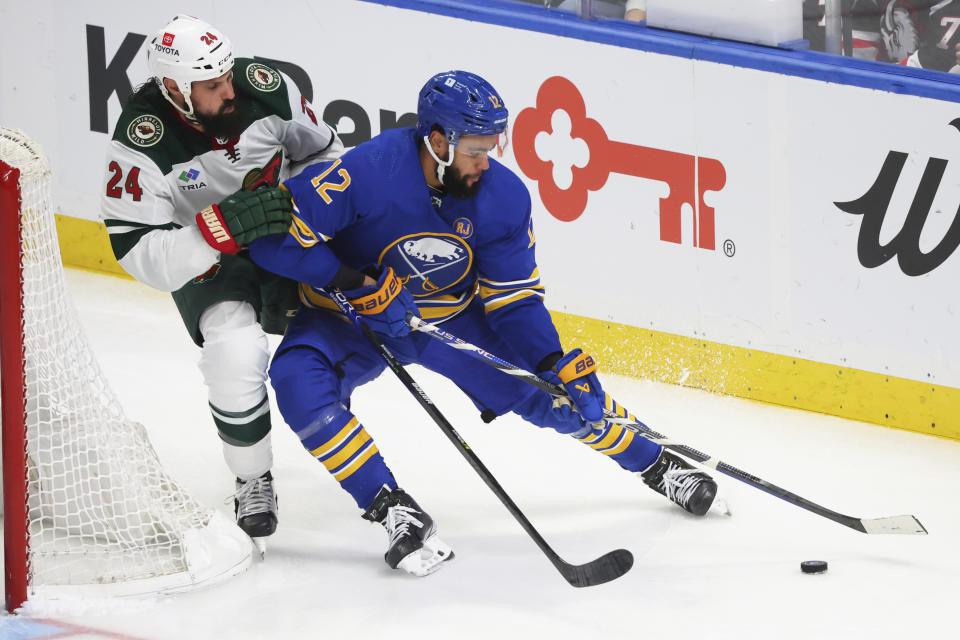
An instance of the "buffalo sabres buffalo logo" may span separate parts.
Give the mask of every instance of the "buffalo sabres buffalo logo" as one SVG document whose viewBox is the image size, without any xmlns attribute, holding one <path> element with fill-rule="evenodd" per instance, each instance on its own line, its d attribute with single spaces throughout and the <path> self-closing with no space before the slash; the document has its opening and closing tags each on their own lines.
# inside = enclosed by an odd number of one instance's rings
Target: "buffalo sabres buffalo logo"
<svg viewBox="0 0 960 640">
<path fill-rule="evenodd" d="M 379 259 L 380 264 L 393 267 L 409 292 L 415 297 L 431 296 L 455 285 L 463 280 L 471 270 L 473 257 L 470 247 L 460 238 L 453 234 L 441 233 L 420 233 L 402 237 L 395 241 L 384 250 Z"/>
<path fill-rule="evenodd" d="M 130 122 L 127 129 L 127 137 L 131 142 L 139 147 L 150 147 L 157 143 L 161 138 L 163 134 L 163 125 L 159 118 L 152 115 L 141 115 Z"/>
</svg>

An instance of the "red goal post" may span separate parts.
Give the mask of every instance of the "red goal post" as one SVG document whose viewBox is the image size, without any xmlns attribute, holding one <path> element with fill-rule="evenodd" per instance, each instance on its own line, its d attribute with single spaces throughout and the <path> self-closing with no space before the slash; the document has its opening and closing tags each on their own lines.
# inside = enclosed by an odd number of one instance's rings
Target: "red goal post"
<svg viewBox="0 0 960 640">
<path fill-rule="evenodd" d="M 195 502 L 163 469 L 142 425 L 128 419 L 101 371 L 66 290 L 52 206 L 50 168 L 37 144 L 19 131 L 0 127 L 0 372 L 2 415 L 5 597 L 7 610 L 13 612 L 31 599 L 171 593 L 213 583 L 245 570 L 251 562 L 252 543 L 226 515 Z"/>
</svg>

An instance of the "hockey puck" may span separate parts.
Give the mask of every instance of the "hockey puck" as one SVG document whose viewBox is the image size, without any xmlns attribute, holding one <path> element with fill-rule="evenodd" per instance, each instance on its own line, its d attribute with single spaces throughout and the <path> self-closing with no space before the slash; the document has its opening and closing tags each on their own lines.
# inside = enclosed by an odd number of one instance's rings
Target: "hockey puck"
<svg viewBox="0 0 960 640">
<path fill-rule="evenodd" d="M 802 572 L 808 574 L 817 574 L 826 572 L 828 567 L 828 562 L 816 560 L 810 561 L 802 561 L 800 567 Z"/>
</svg>

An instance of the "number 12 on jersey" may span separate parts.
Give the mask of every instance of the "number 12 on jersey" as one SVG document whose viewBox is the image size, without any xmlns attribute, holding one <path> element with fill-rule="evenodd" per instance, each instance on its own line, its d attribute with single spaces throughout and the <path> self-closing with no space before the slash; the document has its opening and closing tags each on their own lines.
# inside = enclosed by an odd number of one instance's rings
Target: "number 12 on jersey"
<svg viewBox="0 0 960 640">
<path fill-rule="evenodd" d="M 352 179 L 346 169 L 342 168 L 336 172 L 343 179 L 340 183 L 324 180 L 342 161 L 338 159 L 322 173 L 312 179 L 311 184 L 315 189 L 317 193 L 323 200 L 327 204 L 331 204 L 332 200 L 327 191 L 343 192 L 350 184 Z"/>
</svg>

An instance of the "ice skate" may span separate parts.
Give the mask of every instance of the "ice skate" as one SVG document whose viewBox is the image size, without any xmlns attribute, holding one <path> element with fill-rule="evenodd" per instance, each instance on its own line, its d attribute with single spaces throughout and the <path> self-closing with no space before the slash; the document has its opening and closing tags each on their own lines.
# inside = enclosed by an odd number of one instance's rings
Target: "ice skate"
<svg viewBox="0 0 960 640">
<path fill-rule="evenodd" d="M 362 517 L 367 520 L 381 523 L 385 528 L 389 536 L 388 550 L 383 558 L 392 569 L 401 569 L 415 576 L 425 576 L 439 569 L 444 562 L 455 557 L 452 549 L 437 536 L 436 528 L 433 521 L 406 492 L 399 488 L 391 491 L 388 487 L 384 486 Z"/>
<path fill-rule="evenodd" d="M 652 465 L 639 474 L 645 484 L 694 515 L 702 516 L 710 509 L 717 492 L 717 484 L 708 474 L 694 467 L 678 456 L 664 449 Z"/>
<path fill-rule="evenodd" d="M 266 547 L 266 538 L 274 533 L 278 524 L 277 501 L 273 486 L 272 472 L 268 471 L 259 477 L 245 481 L 237 478 L 234 499 L 235 514 L 238 526 L 254 541 L 262 558 L 265 553 Z"/>
</svg>

